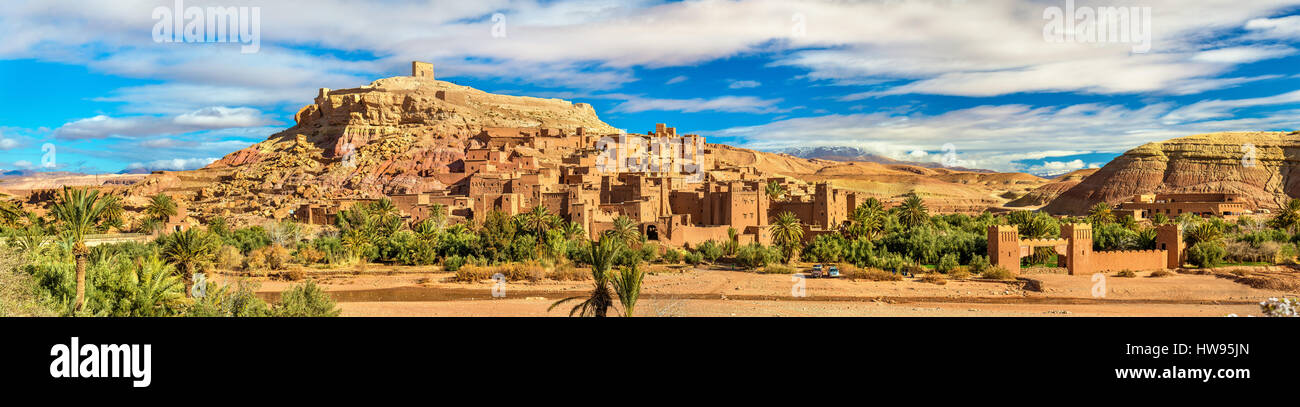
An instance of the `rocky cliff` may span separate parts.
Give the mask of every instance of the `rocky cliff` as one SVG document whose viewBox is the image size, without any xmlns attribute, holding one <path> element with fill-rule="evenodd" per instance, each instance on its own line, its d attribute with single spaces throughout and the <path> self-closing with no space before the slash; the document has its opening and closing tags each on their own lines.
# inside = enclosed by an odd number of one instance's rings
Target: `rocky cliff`
<svg viewBox="0 0 1300 407">
<path fill-rule="evenodd" d="M 1300 132 L 1224 132 L 1190 136 L 1145 144 L 1121 155 L 1081 182 L 1060 195 L 1042 209 L 1050 213 L 1065 214 L 1082 214 L 1098 202 L 1117 204 L 1138 194 L 1159 193 L 1221 192 L 1243 194 L 1248 204 L 1256 208 L 1272 208 L 1280 206 L 1291 196 L 1300 196 Z"/>
</svg>

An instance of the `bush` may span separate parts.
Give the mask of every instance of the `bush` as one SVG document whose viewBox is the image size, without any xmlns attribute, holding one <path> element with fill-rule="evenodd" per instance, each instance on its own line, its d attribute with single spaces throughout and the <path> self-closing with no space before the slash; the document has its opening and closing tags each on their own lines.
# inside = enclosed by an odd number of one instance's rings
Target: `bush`
<svg viewBox="0 0 1300 407">
<path fill-rule="evenodd" d="M 1206 241 L 1197 243 L 1187 250 L 1187 258 L 1190 263 L 1200 268 L 1212 268 L 1221 265 L 1226 255 L 1226 251 L 1223 246 L 1215 242 Z"/>
<path fill-rule="evenodd" d="M 558 281 L 585 281 L 591 279 L 591 273 L 586 270 L 579 269 L 571 265 L 557 266 L 555 270 L 550 273 L 549 278 Z"/>
<path fill-rule="evenodd" d="M 982 278 L 1000 280 L 1011 280 L 1015 278 L 1010 271 L 1003 267 L 999 266 L 994 266 L 988 268 L 980 274 Z"/>
<path fill-rule="evenodd" d="M 1155 278 L 1160 278 L 1165 277 L 1172 276 L 1174 273 L 1168 270 L 1167 270 L 1161 269 L 1163 270 L 1157 270 L 1153 272 L 1150 276 L 1150 277 Z"/>
<path fill-rule="evenodd" d="M 325 253 L 315 249 L 316 248 L 304 245 L 298 248 L 294 253 L 294 259 L 298 264 L 307 265 L 318 264 L 325 260 Z"/>
<path fill-rule="evenodd" d="M 660 260 L 667 264 L 676 264 L 680 262 L 682 255 L 682 253 L 676 249 L 669 248 L 660 256 Z"/>
<path fill-rule="evenodd" d="M 1136 272 L 1132 270 L 1126 270 L 1128 269 L 1120 271 L 1115 275 L 1118 277 L 1128 278 L 1132 278 L 1136 277 Z"/>
<path fill-rule="evenodd" d="M 219 268 L 229 270 L 236 270 L 243 266 L 245 257 L 238 248 L 228 245 L 224 245 L 217 251 L 216 258 L 216 264 Z"/>
<path fill-rule="evenodd" d="M 295 285 L 282 293 L 280 300 L 271 308 L 271 315 L 279 317 L 334 317 L 340 315 L 340 310 L 337 309 L 333 300 L 310 279 L 305 282 Z"/>
<path fill-rule="evenodd" d="M 493 275 L 484 267 L 473 265 L 463 265 L 456 270 L 455 281 L 466 282 L 477 282 L 488 279 Z"/>
<path fill-rule="evenodd" d="M 947 274 L 956 270 L 959 265 L 957 255 L 952 252 L 941 257 L 936 267 L 936 272 Z"/>
<path fill-rule="evenodd" d="M 947 283 L 947 280 L 944 275 L 936 272 L 924 273 L 919 280 L 922 282 L 930 283 L 938 285 L 943 285 Z"/>
<path fill-rule="evenodd" d="M 194 304 L 184 315 L 190 317 L 263 317 L 270 316 L 271 311 L 269 305 L 255 294 L 256 284 L 246 282 L 241 280 L 232 291 L 232 285 L 217 287 L 215 283 L 209 282 L 208 295 L 197 300 Z"/>
<path fill-rule="evenodd" d="M 901 281 L 902 277 L 898 274 L 874 268 L 859 268 L 855 266 L 846 264 L 837 265 L 845 277 L 855 280 L 880 281 Z"/>
<path fill-rule="evenodd" d="M 724 250 L 723 246 L 717 243 L 712 240 L 708 240 L 700 244 L 696 247 L 695 253 L 701 255 L 703 258 L 711 263 L 715 262 L 724 255 Z"/>
<path fill-rule="evenodd" d="M 703 260 L 703 256 L 699 253 L 687 253 L 684 257 L 684 261 L 692 266 L 701 264 Z"/>
<path fill-rule="evenodd" d="M 973 256 L 969 264 L 970 271 L 974 273 L 981 273 L 991 266 L 987 256 L 981 255 Z"/>
<path fill-rule="evenodd" d="M 759 271 L 762 274 L 792 274 L 795 272 L 794 268 L 782 265 L 776 264 L 772 264 L 774 265 L 769 265 Z"/>
<path fill-rule="evenodd" d="M 453 255 L 445 258 L 443 262 L 443 269 L 446 271 L 450 271 L 454 272 L 459 270 L 466 262 L 465 258 L 458 255 Z"/>
<path fill-rule="evenodd" d="M 748 269 L 758 269 L 778 261 L 782 258 L 779 250 L 773 247 L 766 247 L 758 243 L 752 243 L 738 249 L 736 258 L 739 265 Z"/>
<path fill-rule="evenodd" d="M 972 276 L 971 272 L 967 270 L 962 268 L 958 268 L 950 272 L 948 275 L 949 278 L 955 280 L 961 280 L 968 279 Z"/>
</svg>

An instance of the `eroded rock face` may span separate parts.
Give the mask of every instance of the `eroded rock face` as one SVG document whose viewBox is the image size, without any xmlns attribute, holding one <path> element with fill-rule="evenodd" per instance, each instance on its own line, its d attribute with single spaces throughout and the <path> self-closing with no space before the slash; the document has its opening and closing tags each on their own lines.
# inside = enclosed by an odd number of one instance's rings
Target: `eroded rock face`
<svg viewBox="0 0 1300 407">
<path fill-rule="evenodd" d="M 1092 168 L 1078 170 L 1062 175 L 1045 184 L 1030 191 L 1024 195 L 1006 204 L 1007 207 L 1034 207 L 1048 204 L 1062 194 L 1080 183 L 1089 176 L 1098 171 L 1098 169 Z"/>
<path fill-rule="evenodd" d="M 456 171 L 472 136 L 486 127 L 542 127 L 562 129 L 572 133 L 580 126 L 595 134 L 611 134 L 619 131 L 600 120 L 590 105 L 561 100 L 490 94 L 479 90 L 442 81 L 404 76 L 381 79 L 356 89 L 322 90 L 313 103 L 302 108 L 295 116 L 295 125 L 257 144 L 232 153 L 193 174 L 212 181 L 192 193 L 197 212 L 224 213 L 231 210 L 256 216 L 272 216 L 277 211 L 304 202 L 347 197 L 372 197 L 384 194 L 426 192 L 448 187 L 428 176 Z M 139 195 L 155 193 L 164 188 L 180 188 L 180 183 L 156 181 L 136 189 Z"/>
<path fill-rule="evenodd" d="M 1196 135 L 1142 145 L 1118 157 L 1077 185 L 1069 189 L 1042 209 L 1051 213 L 1080 215 L 1097 203 L 1104 202 L 1114 205 L 1140 194 L 1209 192 L 1242 194 L 1248 204 L 1256 208 L 1277 208 L 1292 196 L 1300 196 L 1300 134 L 1280 132 L 1228 132 Z"/>
</svg>

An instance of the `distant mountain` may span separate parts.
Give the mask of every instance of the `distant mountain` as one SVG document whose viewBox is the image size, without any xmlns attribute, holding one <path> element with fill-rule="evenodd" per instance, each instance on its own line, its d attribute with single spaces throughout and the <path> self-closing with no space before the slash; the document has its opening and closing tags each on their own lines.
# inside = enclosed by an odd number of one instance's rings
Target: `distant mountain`
<svg viewBox="0 0 1300 407">
<path fill-rule="evenodd" d="M 816 147 L 792 147 L 774 152 L 788 154 L 797 157 L 811 159 L 819 159 L 846 162 L 869 162 L 890 165 L 908 165 L 929 168 L 946 168 L 959 171 L 963 171 L 987 173 L 994 173 L 994 171 L 961 167 L 945 167 L 940 163 L 897 160 L 875 154 L 856 147 L 844 146 L 820 146 Z"/>
</svg>

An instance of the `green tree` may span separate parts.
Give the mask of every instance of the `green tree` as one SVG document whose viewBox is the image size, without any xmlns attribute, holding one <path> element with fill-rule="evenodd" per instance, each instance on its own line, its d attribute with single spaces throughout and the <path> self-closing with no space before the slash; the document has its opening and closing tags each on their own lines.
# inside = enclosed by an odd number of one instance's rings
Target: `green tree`
<svg viewBox="0 0 1300 407">
<path fill-rule="evenodd" d="M 109 206 L 113 205 L 115 198 L 111 196 L 100 196 L 99 191 L 86 188 L 73 189 L 65 186 L 59 200 L 51 207 L 51 212 L 58 221 L 60 227 L 73 242 L 72 251 L 75 260 L 76 278 L 76 298 L 74 308 L 80 311 L 84 304 L 86 281 L 86 257 L 89 251 L 85 243 L 85 236 L 98 229 L 100 223 L 106 220 L 106 213 Z"/>
<path fill-rule="evenodd" d="M 784 257 L 784 262 L 789 263 L 792 259 L 795 252 L 802 241 L 804 233 L 804 229 L 802 224 L 798 217 L 791 212 L 787 211 L 779 214 L 772 220 L 769 229 L 774 243 L 783 249 Z"/>
<path fill-rule="evenodd" d="M 591 266 L 593 289 L 589 296 L 570 310 L 569 316 L 575 316 L 606 317 L 612 302 L 610 286 L 610 269 L 625 246 L 614 234 L 605 234 L 600 237 L 599 241 L 589 244 L 583 260 Z M 549 307 L 548 312 L 558 306 L 571 301 L 582 299 L 582 295 L 559 300 Z"/>
<path fill-rule="evenodd" d="M 210 234 L 200 229 L 190 228 L 167 236 L 159 240 L 164 240 L 161 252 L 163 258 L 169 263 L 177 265 L 181 270 L 184 277 L 184 284 L 187 294 L 193 285 L 194 272 L 202 265 L 210 263 L 214 258 L 217 251 L 220 247 L 220 241 Z"/>
<path fill-rule="evenodd" d="M 638 225 L 631 219 L 625 216 L 619 216 L 613 223 L 612 228 L 607 233 L 612 235 L 620 241 L 627 247 L 631 247 L 640 241 L 640 234 L 638 230 Z"/>
<path fill-rule="evenodd" d="M 917 194 L 913 193 L 907 197 L 899 208 L 897 208 L 899 221 L 906 227 L 911 228 L 919 226 L 928 222 L 929 218 L 928 209 L 921 198 Z"/>
<path fill-rule="evenodd" d="M 619 272 L 611 274 L 610 278 L 612 287 L 622 305 L 624 317 L 633 317 L 635 306 L 639 297 L 645 273 L 638 263 L 625 267 L 621 267 Z"/>
<path fill-rule="evenodd" d="M 787 193 L 787 191 L 785 187 L 775 180 L 771 180 L 766 184 L 765 191 L 766 193 L 772 201 L 780 201 L 784 198 Z"/>
<path fill-rule="evenodd" d="M 1300 224 L 1300 199 L 1290 199 L 1286 205 L 1279 209 L 1278 213 L 1274 217 L 1269 220 L 1269 226 L 1275 228 L 1285 230 L 1294 233 L 1297 225 Z"/>
<path fill-rule="evenodd" d="M 144 211 L 147 216 L 165 223 L 173 216 L 177 215 L 178 211 L 176 203 L 171 196 L 161 193 L 151 197 L 149 202 Z"/>
<path fill-rule="evenodd" d="M 1114 222 L 1115 216 L 1110 205 L 1104 202 L 1100 202 L 1092 207 L 1089 211 L 1088 218 L 1089 222 L 1095 224 L 1102 224 Z"/>
</svg>

